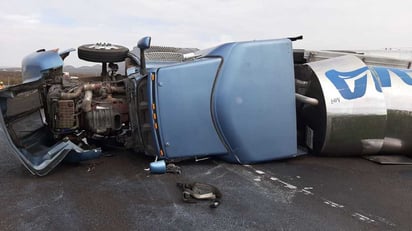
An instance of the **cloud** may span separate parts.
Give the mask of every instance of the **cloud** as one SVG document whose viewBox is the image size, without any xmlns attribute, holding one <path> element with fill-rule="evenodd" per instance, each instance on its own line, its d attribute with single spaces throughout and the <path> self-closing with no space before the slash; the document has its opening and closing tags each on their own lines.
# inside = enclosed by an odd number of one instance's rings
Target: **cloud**
<svg viewBox="0 0 412 231">
<path fill-rule="evenodd" d="M 38 16 L 34 15 L 30 15 L 12 14 L 5 14 L 1 16 L 1 19 L 6 21 L 6 23 L 17 24 L 23 25 L 32 24 L 36 24 L 40 23 Z"/>
<path fill-rule="evenodd" d="M 344 1 L 318 0 L 313 1 L 301 0 L 290 1 L 282 0 L 210 0 L 206 1 L 170 0 L 143 1 L 121 0 L 110 2 L 91 0 L 54 1 L 50 0 L 15 0 L 3 5 L 0 9 L 0 43 L 2 66 L 9 65 L 18 66 L 22 58 L 29 53 L 40 48 L 52 49 L 58 47 L 62 49 L 100 41 L 121 44 L 132 48 L 141 36 L 151 35 L 154 44 L 206 48 L 224 42 L 246 40 L 277 38 L 303 34 L 305 39 L 294 44 L 295 47 L 314 49 L 369 49 L 389 47 L 412 47 L 410 37 L 412 29 L 409 25 L 409 13 L 412 3 L 399 0 L 393 0 L 389 3 L 376 1 L 372 3 L 365 0 L 348 0 Z M 74 55 L 67 61 L 77 63 Z"/>
</svg>

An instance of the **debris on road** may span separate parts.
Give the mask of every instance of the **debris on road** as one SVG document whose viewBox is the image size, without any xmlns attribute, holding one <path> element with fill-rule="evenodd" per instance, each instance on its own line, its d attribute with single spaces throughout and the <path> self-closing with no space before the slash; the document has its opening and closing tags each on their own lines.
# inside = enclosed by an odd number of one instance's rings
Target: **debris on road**
<svg viewBox="0 0 412 231">
<path fill-rule="evenodd" d="M 166 173 L 181 174 L 181 168 L 178 166 L 172 163 L 167 164 L 165 160 L 158 160 L 160 161 L 155 161 L 150 163 L 150 165 L 149 169 L 144 169 L 147 170 L 151 170 L 149 171 L 153 174 L 162 174 Z"/>
<path fill-rule="evenodd" d="M 181 174 L 181 168 L 178 166 L 172 163 L 168 164 L 167 163 L 166 171 L 167 173 L 180 174 Z"/>
<path fill-rule="evenodd" d="M 211 200 L 210 208 L 216 208 L 220 205 L 221 201 L 222 195 L 218 188 L 209 184 L 196 182 L 194 183 L 177 183 L 177 187 L 178 187 L 182 190 L 183 196 L 183 201 L 189 203 L 197 203 L 196 199 L 197 200 Z"/>
</svg>

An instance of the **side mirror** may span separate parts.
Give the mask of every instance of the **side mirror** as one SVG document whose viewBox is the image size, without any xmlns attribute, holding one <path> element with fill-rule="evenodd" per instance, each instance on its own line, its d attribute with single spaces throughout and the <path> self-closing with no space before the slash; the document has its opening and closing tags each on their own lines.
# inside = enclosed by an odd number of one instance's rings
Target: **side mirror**
<svg viewBox="0 0 412 231">
<path fill-rule="evenodd" d="M 70 53 L 76 50 L 77 49 L 72 48 L 65 50 L 66 51 L 59 52 L 60 57 L 64 60 Z"/>
<path fill-rule="evenodd" d="M 140 50 L 140 72 L 142 75 L 146 75 L 147 74 L 146 69 L 146 64 L 144 52 L 146 49 L 150 48 L 151 41 L 151 37 L 149 36 L 141 38 L 138 42 L 138 47 Z"/>
<path fill-rule="evenodd" d="M 141 38 L 138 42 L 138 48 L 142 49 L 140 50 L 145 50 L 149 48 L 150 48 L 151 41 L 151 37 L 149 36 Z"/>
</svg>

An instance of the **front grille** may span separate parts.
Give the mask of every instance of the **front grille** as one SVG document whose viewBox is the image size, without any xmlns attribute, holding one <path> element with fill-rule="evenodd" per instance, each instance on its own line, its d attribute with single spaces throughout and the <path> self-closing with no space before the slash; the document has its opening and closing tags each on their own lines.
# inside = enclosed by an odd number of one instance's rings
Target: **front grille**
<svg viewBox="0 0 412 231">
<path fill-rule="evenodd" d="M 153 46 L 146 50 L 145 55 L 145 56 L 148 61 L 159 62 L 180 62 L 184 61 L 185 57 L 184 55 L 190 53 L 196 52 L 199 50 L 195 48 L 179 48 L 173 47 L 157 46 Z"/>
<path fill-rule="evenodd" d="M 145 56 L 148 61 L 167 62 L 181 62 L 185 59 L 184 58 L 183 54 L 171 52 L 147 52 L 145 55 Z"/>
</svg>

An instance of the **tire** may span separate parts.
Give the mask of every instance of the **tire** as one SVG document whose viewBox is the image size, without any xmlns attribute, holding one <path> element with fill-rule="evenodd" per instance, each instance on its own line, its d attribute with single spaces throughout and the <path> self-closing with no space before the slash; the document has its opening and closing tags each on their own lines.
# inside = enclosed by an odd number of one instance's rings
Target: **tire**
<svg viewBox="0 0 412 231">
<path fill-rule="evenodd" d="M 129 51 L 128 48 L 124 47 L 125 46 L 116 45 L 108 43 L 98 43 L 94 44 L 86 44 L 79 47 L 78 48 L 78 57 L 83 60 L 94 62 L 102 62 L 100 63 L 109 62 L 121 62 L 125 60 Z"/>
</svg>

